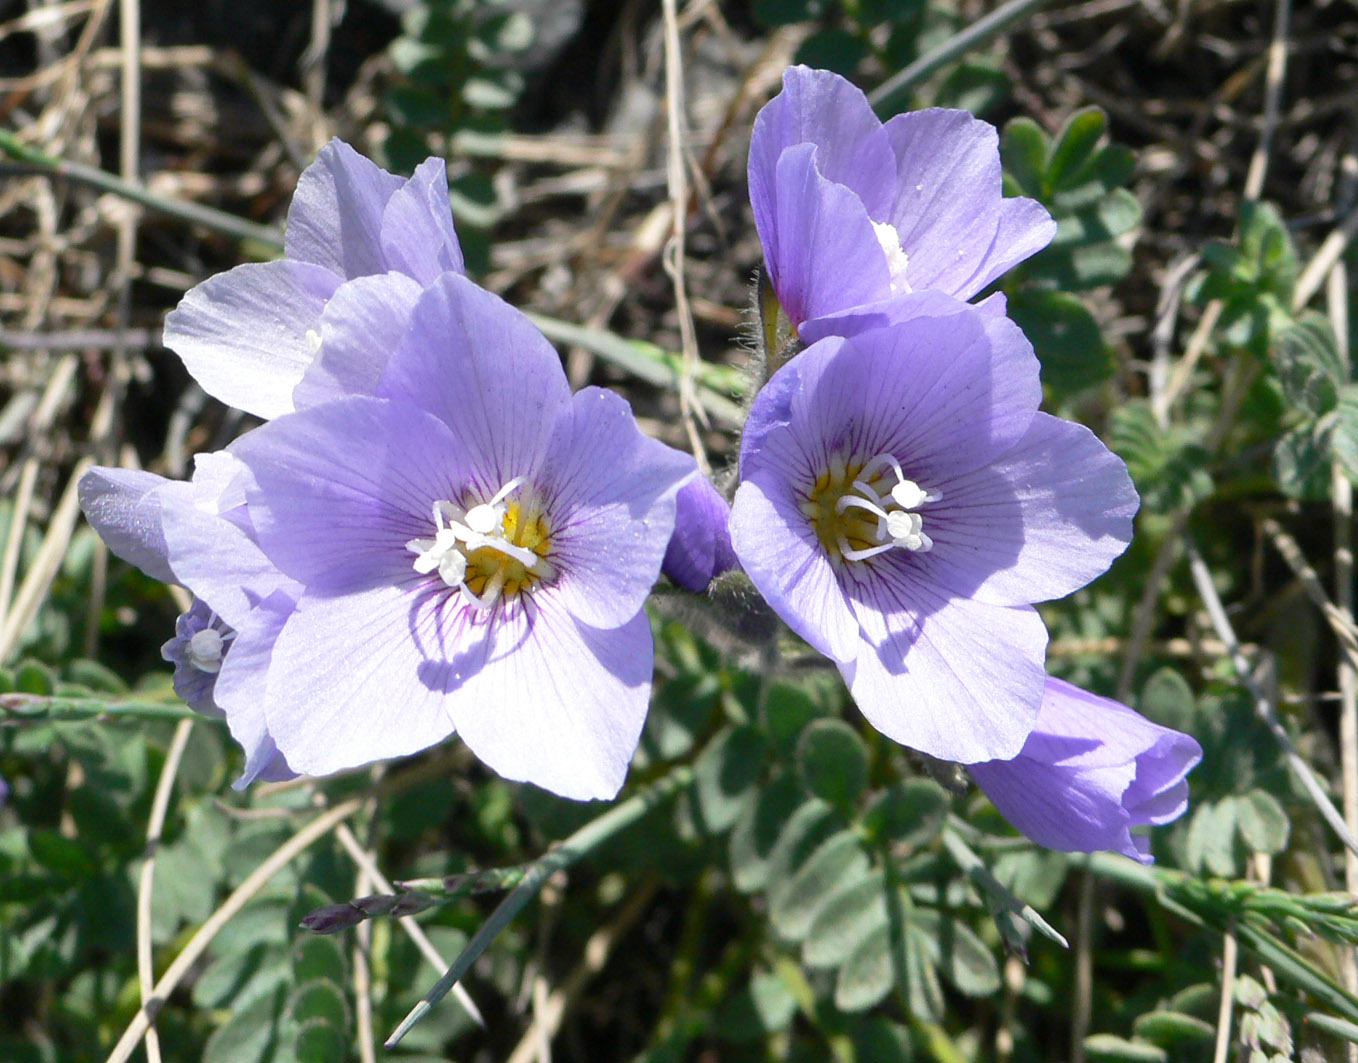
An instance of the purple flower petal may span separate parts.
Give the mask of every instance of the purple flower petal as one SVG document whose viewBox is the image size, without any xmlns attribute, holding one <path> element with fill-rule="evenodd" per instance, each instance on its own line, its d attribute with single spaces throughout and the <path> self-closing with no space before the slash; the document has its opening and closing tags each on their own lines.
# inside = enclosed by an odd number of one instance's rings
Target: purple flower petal
<svg viewBox="0 0 1358 1063">
<path fill-rule="evenodd" d="M 730 506 L 712 484 L 702 474 L 695 474 L 679 491 L 676 497 L 675 529 L 662 560 L 662 571 L 675 585 L 696 593 L 702 593 L 716 577 L 738 566 L 729 531 Z"/>
<path fill-rule="evenodd" d="M 747 480 L 737 491 L 730 522 L 732 544 L 742 567 L 771 606 L 798 635 L 820 652 L 841 664 L 850 664 L 858 652 L 859 626 L 827 555 L 790 495 L 776 486 L 768 492 L 760 480 Z"/>
<path fill-rule="evenodd" d="M 796 325 L 843 308 L 878 301 L 891 295 L 891 279 L 885 253 L 878 242 L 871 220 L 858 196 L 844 186 L 828 180 L 819 172 L 816 147 L 808 144 L 786 149 L 777 161 L 775 194 L 756 218 L 765 213 L 771 219 L 760 228 L 770 280 L 789 319 Z"/>
<path fill-rule="evenodd" d="M 624 399 L 599 388 L 586 388 L 572 398 L 568 413 L 558 420 L 537 479 L 550 491 L 552 558 L 561 575 L 550 591 L 579 622 L 602 628 L 616 627 L 633 620 L 655 583 L 674 524 L 675 496 L 681 483 L 697 472 L 693 458 L 641 434 Z"/>
<path fill-rule="evenodd" d="M 619 791 L 640 735 L 650 695 L 652 646 L 649 622 L 643 612 L 610 631 L 599 631 L 577 621 L 549 596 L 541 596 L 531 608 L 493 626 L 483 665 L 464 680 L 448 703 L 459 734 L 476 755 L 505 778 L 532 782 L 560 795 L 576 799 L 611 798 Z"/>
<path fill-rule="evenodd" d="M 442 655 L 442 647 L 412 638 L 412 629 L 429 629 L 438 600 L 411 594 L 405 587 L 377 586 L 361 592 L 323 598 L 304 594 L 272 646 L 268 668 L 265 713 L 267 731 L 293 770 L 319 776 L 381 759 L 413 753 L 443 740 L 453 729 L 446 688 L 427 683 L 431 654 Z M 231 716 L 236 705 L 219 689 L 218 700 Z"/>
<path fill-rule="evenodd" d="M 742 444 L 740 485 L 730 517 L 733 547 L 750 579 L 793 630 L 836 661 L 864 715 L 886 735 L 936 756 L 966 762 L 1016 755 L 1033 724 L 1044 687 L 1045 628 L 1030 603 L 1093 579 L 1126 544 L 1136 500 L 1124 467 L 1085 429 L 1036 413 L 1039 391 L 1032 349 L 1012 322 L 931 292 L 903 297 L 890 311 L 892 325 L 814 343 L 777 372 L 753 403 Z"/>
<path fill-rule="evenodd" d="M 433 156 L 417 167 L 411 179 L 391 195 L 383 211 L 380 232 L 380 242 L 386 269 L 406 274 L 424 286 L 430 283 L 446 270 L 465 275 L 465 264 L 451 215 L 445 161 Z"/>
<path fill-rule="evenodd" d="M 346 594 L 413 580 L 412 557 L 405 544 L 412 539 L 432 533 L 434 501 L 451 498 L 467 475 L 467 457 L 446 426 L 425 411 L 401 402 L 357 397 L 333 401 L 274 420 L 236 441 L 231 450 L 249 469 L 254 481 L 247 495 L 260 546 L 279 569 L 319 594 Z"/>
<path fill-rule="evenodd" d="M 1043 687 L 1046 627 L 1032 606 L 1001 608 L 947 595 L 923 580 L 911 584 L 899 572 L 894 579 L 879 579 L 859 586 L 854 595 L 854 610 L 863 633 L 859 651 L 846 677 L 854 700 L 870 723 L 889 738 L 941 759 L 965 763 L 1016 754 L 1033 726 Z"/>
<path fill-rule="evenodd" d="M 1201 759 L 1202 749 L 1192 737 L 1154 724 L 1120 703 L 1093 695 L 1061 680 L 1048 679 L 1036 727 L 1015 759 L 974 764 L 970 771 L 1001 813 L 1024 834 L 1048 848 L 1066 851 L 1115 850 L 1146 864 L 1152 861 L 1144 838 L 1130 834 L 1130 827 L 1168 822 L 1183 812 L 1187 801 L 1186 773 Z"/>
<path fill-rule="evenodd" d="M 896 167 L 891 146 L 877 117 L 863 92 L 839 75 L 823 70 L 794 65 L 784 72 L 782 91 L 760 110 L 752 130 L 749 161 L 749 183 L 758 226 L 761 212 L 767 221 L 774 220 L 770 206 L 782 193 L 776 171 L 784 151 L 803 144 L 817 148 L 818 168 L 824 178 L 852 190 L 870 216 L 888 210 L 894 191 Z"/>
<path fill-rule="evenodd" d="M 514 476 L 527 475 L 544 454 L 557 417 L 571 400 L 558 354 L 532 323 L 502 300 L 457 274 L 445 274 L 427 289 L 416 304 L 406 336 L 391 359 L 378 390 L 381 396 L 398 399 L 429 411 L 446 424 L 474 467 L 478 481 L 487 491 L 495 491 Z"/>
<path fill-rule="evenodd" d="M 342 279 L 318 266 L 292 260 L 243 265 L 210 279 L 190 290 L 166 319 L 163 343 L 180 356 L 189 371 L 207 393 L 227 404 L 266 419 L 292 410 L 292 392 L 314 357 L 317 329 L 324 307 Z"/>
<path fill-rule="evenodd" d="M 390 352 L 396 350 L 410 322 L 413 309 L 424 288 L 405 274 L 393 272 L 359 278 L 341 285 L 327 303 L 318 324 L 319 345 L 313 360 L 293 392 L 293 405 L 298 409 L 345 396 L 375 394 Z"/>
<path fill-rule="evenodd" d="M 827 335 L 834 326 L 814 328 L 818 318 L 843 314 L 903 293 L 934 290 L 966 300 L 1001 274 L 1049 243 L 1056 226 L 1038 202 L 1003 198 L 995 128 L 962 111 L 935 109 L 896 116 L 883 126 L 858 88 L 832 73 L 795 67 L 786 71 L 783 90 L 757 116 L 750 152 L 748 188 L 773 287 L 790 319 L 808 342 Z"/>
<path fill-rule="evenodd" d="M 290 592 L 277 591 L 265 598 L 236 632 L 218 675 L 215 694 L 226 715 L 228 728 L 246 753 L 246 761 L 242 775 L 232 786 L 241 789 L 258 778 L 274 781 L 293 777 L 297 774 L 278 750 L 266 723 L 267 679 L 275 643 L 297 602 Z"/>
<path fill-rule="evenodd" d="M 1125 466 L 1086 427 L 1039 413 L 1024 438 L 994 464 L 940 484 L 944 497 L 930 512 L 930 530 L 936 548 L 919 559 L 920 566 L 940 585 L 990 604 L 1007 605 L 1047 600 L 1065 596 L 1099 576 L 1128 545 L 1139 500 Z"/>
<path fill-rule="evenodd" d="M 319 265 L 343 280 L 386 271 L 380 240 L 384 211 L 391 197 L 406 184 L 404 179 L 386 172 L 338 139 L 332 139 L 300 176 L 288 215 L 285 242 L 287 259 Z"/>
<path fill-rule="evenodd" d="M 171 481 L 149 472 L 94 466 L 82 476 L 78 486 L 78 500 L 87 519 L 113 553 L 136 566 L 152 578 L 165 583 L 177 582 L 168 562 L 168 550 L 161 525 L 160 490 Z"/>
<path fill-rule="evenodd" d="M 967 299 L 987 283 L 976 278 L 986 270 L 995 240 L 1001 197 L 1002 170 L 998 154 L 998 138 L 994 127 L 964 111 L 937 108 L 897 115 L 883 126 L 898 162 L 895 195 L 884 219 L 896 228 L 909 259 L 908 275 L 913 289 L 937 289 Z M 1047 220 L 1051 228 L 1045 245 L 1054 233 L 1054 224 Z"/>
<path fill-rule="evenodd" d="M 949 315 L 917 317 L 899 326 L 862 332 L 846 342 L 819 341 L 778 372 L 797 381 L 790 398 L 787 389 L 763 390 L 752 407 L 742 450 L 741 476 L 757 475 L 761 462 L 770 459 L 765 421 L 777 423 L 790 417 L 805 427 L 784 445 L 800 450 L 811 481 L 819 474 L 811 472 L 838 450 L 853 449 L 872 455 L 888 451 L 908 457 L 917 479 L 950 476 L 976 468 L 1012 447 L 1029 428 L 1041 398 L 1038 363 L 1021 331 L 1006 319 L 984 317 L 962 303 L 949 302 Z"/>
<path fill-rule="evenodd" d="M 162 645 L 162 659 L 174 664 L 173 685 L 176 693 L 194 711 L 207 716 L 219 718 L 224 714 L 214 700 L 214 690 L 226 643 L 217 641 L 216 667 L 204 668 L 199 666 L 202 662 L 193 651 L 195 636 L 203 637 L 202 632 L 209 632 L 208 638 L 216 640 L 233 639 L 235 631 L 221 621 L 203 601 L 195 599 L 190 609 L 176 618 L 175 637 Z"/>
</svg>

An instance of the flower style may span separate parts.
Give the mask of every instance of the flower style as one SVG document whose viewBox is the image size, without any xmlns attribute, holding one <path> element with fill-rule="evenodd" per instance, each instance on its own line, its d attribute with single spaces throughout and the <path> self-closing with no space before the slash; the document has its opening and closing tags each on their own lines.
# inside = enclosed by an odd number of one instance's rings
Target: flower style
<svg viewBox="0 0 1358 1063">
<path fill-rule="evenodd" d="M 1117 701 L 1100 697 L 1060 680 L 1048 678 L 1035 728 L 1017 758 L 972 764 L 969 769 L 975 780 L 1005 818 L 1027 837 L 1048 848 L 1064 851 L 1115 850 L 1143 863 L 1152 863 L 1147 836 L 1131 834 L 1132 827 L 1165 824 L 1177 818 L 1186 809 L 1188 796 L 1187 774 L 1202 758 L 1201 746 L 1190 736 L 1155 724 Z"/>
<path fill-rule="evenodd" d="M 843 318 L 879 318 L 887 302 L 904 292 L 933 290 L 965 300 L 1050 242 L 1057 226 L 1034 199 L 1002 197 L 1002 173 L 994 127 L 964 111 L 933 108 L 899 115 L 882 124 L 859 88 L 834 73 L 796 66 L 785 71 L 782 91 L 761 110 L 754 125 L 748 167 L 749 192 L 771 283 L 784 310 L 804 342 L 847 331 Z"/>
<path fill-rule="evenodd" d="M 730 527 L 735 553 L 756 587 L 796 633 L 836 662 L 864 716 L 886 736 L 937 757 L 966 763 L 1017 756 L 1035 720 L 1044 685 L 1045 627 L 1031 603 L 1068 594 L 1101 573 L 1127 544 L 1138 500 L 1123 463 L 1082 426 L 1039 413 L 1038 366 L 1030 346 L 1014 323 L 941 295 L 911 296 L 917 316 L 903 323 L 816 342 L 775 373 L 753 404 L 742 442 L 739 486 Z"/>
<path fill-rule="evenodd" d="M 300 587 L 277 570 L 257 548 L 242 485 L 249 473 L 228 453 L 198 455 L 192 482 L 173 481 L 142 471 L 96 467 L 83 475 L 78 497 L 86 516 L 113 552 L 159 581 L 187 586 L 196 596 L 189 610 L 177 619 L 175 636 L 162 649 L 163 658 L 175 664 L 174 688 L 190 707 L 206 716 L 226 717 L 229 728 L 246 752 L 246 767 L 237 787 L 258 778 L 277 779 L 295 775 L 276 747 L 264 723 L 261 655 L 266 662 L 272 638 L 294 606 Z M 242 630 L 251 636 L 249 652 L 231 653 Z M 226 713 L 218 699 L 233 694 L 237 711 Z"/>
<path fill-rule="evenodd" d="M 704 592 L 714 578 L 736 567 L 737 562 L 731 546 L 729 527 L 730 507 L 725 499 L 705 477 L 695 474 L 680 490 L 677 496 L 675 529 L 663 559 L 662 571 L 677 586 L 696 593 Z"/>
<path fill-rule="evenodd" d="M 339 140 L 331 140 L 301 176 L 288 215 L 283 260 L 242 265 L 194 287 L 166 319 L 163 343 L 177 353 L 203 389 L 227 404 L 266 419 L 291 411 L 297 404 L 294 392 L 312 365 L 327 359 L 362 377 L 371 389 L 403 328 L 405 318 L 422 288 L 445 271 L 466 272 L 450 214 L 445 163 L 431 157 L 407 180 L 384 171 Z M 354 323 L 384 332 L 387 344 L 356 356 L 352 350 L 331 351 L 330 335 L 352 330 Z M 337 395 L 331 378 L 335 370 L 318 368 L 308 386 L 307 402 Z"/>
<path fill-rule="evenodd" d="M 458 274 L 444 273 L 421 295 L 373 396 L 350 395 L 278 417 L 233 443 L 229 452 L 247 468 L 246 506 L 264 556 L 301 588 L 266 654 L 252 633 L 238 629 L 225 662 L 249 653 L 264 659 L 262 712 L 268 732 L 294 769 L 318 775 L 424 748 L 456 730 L 471 749 L 500 774 L 577 798 L 612 796 L 620 788 L 646 712 L 652 672 L 651 633 L 642 605 L 657 576 L 674 525 L 675 495 L 694 468 L 692 459 L 640 434 L 623 400 L 595 387 L 571 396 L 557 354 L 524 316 Z M 215 695 L 229 716 L 247 708 L 222 689 L 225 667 Z"/>
</svg>

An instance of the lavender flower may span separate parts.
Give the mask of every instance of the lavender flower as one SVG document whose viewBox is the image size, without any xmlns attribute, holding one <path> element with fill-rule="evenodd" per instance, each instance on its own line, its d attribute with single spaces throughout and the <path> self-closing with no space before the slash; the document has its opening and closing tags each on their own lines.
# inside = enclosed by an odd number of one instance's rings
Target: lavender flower
<svg viewBox="0 0 1358 1063">
<path fill-rule="evenodd" d="M 1130 833 L 1133 827 L 1165 824 L 1177 818 L 1187 807 L 1188 785 L 1184 777 L 1202 758 L 1201 746 L 1190 736 L 1152 723 L 1125 705 L 1092 694 L 1064 681 L 1048 678 L 1036 725 L 1017 758 L 973 764 L 969 770 L 998 810 L 1021 832 L 1047 848 L 1065 851 L 1115 850 L 1143 863 L 1152 863 L 1147 836 Z"/>
<path fill-rule="evenodd" d="M 917 316 L 902 324 L 816 342 L 773 375 L 753 404 L 744 435 L 730 529 L 736 554 L 754 584 L 794 631 L 836 662 L 863 714 L 886 736 L 938 757 L 967 763 L 1017 755 L 1036 718 L 1044 683 L 1045 627 L 1031 603 L 1068 594 L 1103 571 L 1129 540 L 1137 498 L 1124 465 L 1084 427 L 1039 413 L 1038 367 L 1030 346 L 1013 323 L 941 295 L 911 296 Z"/>
<path fill-rule="evenodd" d="M 208 393 L 230 405 L 266 419 L 295 409 L 295 390 L 312 364 L 327 359 L 340 363 L 339 375 L 356 371 L 372 386 L 404 326 L 405 316 L 423 287 L 444 271 L 466 272 L 450 213 L 444 161 L 431 157 L 407 180 L 384 171 L 339 140 L 331 140 L 301 176 L 288 214 L 284 260 L 238 266 L 193 288 L 167 318 L 163 338 Z M 381 338 L 385 345 L 372 347 L 355 360 L 352 350 L 330 351 L 332 333 L 351 333 L 357 327 Z M 337 394 L 333 368 L 317 372 L 305 401 L 319 401 Z"/>
<path fill-rule="evenodd" d="M 229 449 L 250 471 L 245 493 L 250 519 L 266 559 L 301 586 L 295 606 L 263 653 L 263 640 L 239 627 L 227 658 L 265 656 L 262 709 L 268 732 L 294 769 L 320 774 L 424 748 L 454 731 L 494 770 L 571 797 L 609 797 L 620 788 L 646 712 L 652 669 L 651 633 L 642 605 L 657 575 L 674 524 L 675 494 L 693 469 L 692 459 L 641 435 L 622 399 L 593 387 L 572 397 L 555 351 L 525 317 L 455 273 L 444 273 L 421 295 L 373 397 L 353 395 L 286 414 L 241 438 Z M 242 710 L 221 675 L 215 695 L 228 714 Z"/>
<path fill-rule="evenodd" d="M 246 766 L 238 787 L 258 777 L 274 779 L 295 775 L 275 746 L 264 721 L 261 654 L 266 662 L 271 640 L 294 605 L 300 587 L 277 570 L 259 550 L 245 502 L 244 483 L 249 473 L 228 453 L 198 455 L 194 478 L 188 482 L 171 481 L 143 471 L 96 467 L 81 477 L 79 499 L 87 518 L 113 552 L 160 581 L 186 586 L 196 594 L 191 608 L 177 620 L 175 637 L 165 644 L 161 654 L 175 665 L 175 691 L 196 711 L 212 717 L 226 716 L 229 727 L 246 752 Z M 231 653 L 242 630 L 251 635 L 249 653 Z M 225 712 L 223 694 L 233 694 L 234 711 Z"/>
<path fill-rule="evenodd" d="M 805 342 L 847 329 L 833 318 L 872 318 L 893 296 L 929 289 L 967 300 L 1007 270 L 1044 247 L 1055 234 L 1055 224 L 1036 200 L 1003 197 L 995 128 L 963 111 L 934 108 L 905 114 L 880 123 L 862 92 L 835 73 L 798 66 L 786 70 L 782 92 L 763 108 L 755 121 L 748 166 L 749 190 L 770 280 L 785 312 Z"/>
<path fill-rule="evenodd" d="M 729 528 L 730 505 L 704 476 L 694 475 L 679 491 L 676 500 L 675 529 L 663 558 L 662 572 L 678 586 L 696 593 L 704 592 L 715 577 L 736 567 L 737 562 L 731 544 Z"/>
</svg>

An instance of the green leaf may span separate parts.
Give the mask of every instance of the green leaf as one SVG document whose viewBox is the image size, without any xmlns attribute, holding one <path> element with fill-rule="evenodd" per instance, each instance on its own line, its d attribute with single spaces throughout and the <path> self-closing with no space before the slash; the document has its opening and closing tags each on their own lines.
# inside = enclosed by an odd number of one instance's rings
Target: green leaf
<svg viewBox="0 0 1358 1063">
<path fill-rule="evenodd" d="M 807 38 L 797 50 L 795 61 L 815 68 L 830 70 L 846 77 L 852 77 L 869 51 L 868 42 L 862 36 L 837 28 L 829 28 Z"/>
<path fill-rule="evenodd" d="M 1138 1017 L 1133 1024 L 1134 1035 L 1167 1049 L 1180 1051 L 1211 1044 L 1215 1037 L 1215 1027 L 1204 1020 L 1185 1014 L 1166 1010 L 1153 1012 Z"/>
<path fill-rule="evenodd" d="M 884 926 L 877 932 L 872 934 L 855 948 L 837 973 L 834 995 L 835 1005 L 842 1011 L 853 1013 L 865 1010 L 880 1002 L 891 989 L 895 979 L 892 965 L 890 931 Z"/>
<path fill-rule="evenodd" d="M 810 792 L 830 803 L 842 808 L 853 806 L 867 783 L 868 759 L 866 747 L 856 731 L 841 719 L 827 718 L 814 721 L 804 730 L 796 750 L 796 760 L 799 774 Z"/>
<path fill-rule="evenodd" d="M 1191 730 L 1196 715 L 1195 698 L 1192 690 L 1179 671 L 1165 666 L 1152 674 L 1143 686 L 1137 706 L 1141 712 L 1153 721 L 1162 725 L 1186 732 Z"/>
<path fill-rule="evenodd" d="M 752 725 L 724 729 L 706 748 L 695 763 L 693 790 L 702 824 L 712 833 L 721 833 L 733 826 L 743 810 L 753 798 L 763 763 L 765 746 L 763 736 Z"/>
<path fill-rule="evenodd" d="M 753 13 L 756 20 L 766 27 L 772 28 L 808 20 L 819 17 L 825 11 L 825 0 L 754 0 Z"/>
<path fill-rule="evenodd" d="M 914 917 L 919 913 L 912 913 L 910 920 L 904 928 L 902 967 L 906 980 L 906 997 L 912 1013 L 917 1017 L 926 1021 L 936 1021 L 942 1018 L 945 1004 L 933 958 L 937 951 L 937 943 L 930 936 L 929 932 L 918 925 Z"/>
<path fill-rule="evenodd" d="M 327 980 L 336 984 L 344 984 L 348 967 L 343 952 L 338 943 L 332 938 L 307 934 L 297 936 L 291 946 L 291 963 L 295 980 L 300 983 L 322 980 Z"/>
<path fill-rule="evenodd" d="M 225 1023 L 216 1030 L 208 1040 L 202 1058 L 202 1063 L 261 1063 L 269 1057 L 276 1037 L 282 994 L 279 989 L 273 993 L 260 996 L 248 1005 L 231 1010 Z"/>
<path fill-rule="evenodd" d="M 1346 381 L 1347 369 L 1328 320 L 1319 314 L 1311 312 L 1280 329 L 1274 337 L 1270 353 L 1285 394 L 1293 404 L 1316 416 L 1328 412 L 1338 402 L 1338 390 Z"/>
<path fill-rule="evenodd" d="M 857 1063 L 911 1063 L 914 1057 L 909 1031 L 903 1026 L 881 1017 L 872 1017 L 850 1031 Z"/>
<path fill-rule="evenodd" d="M 768 888 L 772 890 L 803 866 L 823 842 L 839 829 L 842 822 L 831 806 L 813 796 L 804 802 L 785 824 L 769 857 L 768 864 Z"/>
<path fill-rule="evenodd" d="M 1255 270 L 1262 289 L 1279 297 L 1284 304 L 1289 302 L 1299 269 L 1295 246 L 1277 209 L 1267 202 L 1247 200 L 1242 203 L 1240 225 L 1240 246 L 1242 253 Z"/>
<path fill-rule="evenodd" d="M 810 968 L 831 968 L 845 962 L 853 951 L 871 935 L 886 927 L 888 923 L 882 872 L 878 870 L 858 880 L 841 884 L 816 910 L 802 947 L 803 963 Z"/>
<path fill-rule="evenodd" d="M 877 843 L 903 846 L 914 849 L 932 842 L 943 828 L 951 803 L 948 795 L 939 784 L 930 779 L 917 778 L 894 783 L 875 798 L 863 815 L 862 824 L 870 839 Z"/>
<path fill-rule="evenodd" d="M 1233 843 L 1236 833 L 1236 800 L 1230 796 L 1215 803 L 1203 801 L 1194 814 L 1186 839 L 1188 867 L 1194 870 L 1205 868 L 1211 873 L 1220 877 L 1232 877 L 1237 869 Z"/>
<path fill-rule="evenodd" d="M 777 776 L 768 784 L 761 788 L 754 803 L 748 806 L 730 836 L 728 854 L 734 883 L 737 889 L 749 893 L 763 888 L 769 877 L 769 859 L 786 823 L 808 798 L 792 776 Z"/>
<path fill-rule="evenodd" d="M 56 678 L 52 670 L 45 664 L 32 660 L 26 660 L 17 667 L 14 676 L 14 691 L 41 696 L 49 696 L 54 693 Z"/>
<path fill-rule="evenodd" d="M 1009 94 L 1009 80 L 1003 71 L 983 61 L 961 62 L 946 75 L 938 88 L 932 106 L 958 108 L 982 116 L 995 107 Z"/>
<path fill-rule="evenodd" d="M 1069 291 L 1082 291 L 1114 284 L 1127 275 L 1132 265 L 1132 253 L 1117 243 L 1109 241 L 1081 246 L 1060 247 L 1044 252 L 1034 259 L 1029 271 L 1032 277 L 1047 280 L 1057 287 Z"/>
<path fill-rule="evenodd" d="M 293 1040 L 293 1050 L 297 1063 L 334 1063 L 347 1057 L 348 1049 L 348 1039 L 345 1032 L 319 1019 L 314 1019 L 300 1025 Z"/>
<path fill-rule="evenodd" d="M 1006 175 L 1012 180 L 1016 192 L 1037 199 L 1044 199 L 1044 179 L 1047 169 L 1047 157 L 1049 142 L 1045 133 L 1037 123 L 1027 117 L 1018 117 L 1005 124 L 1000 143 L 1000 150 Z"/>
<path fill-rule="evenodd" d="M 756 972 L 747 984 L 725 1003 L 719 1012 L 715 1026 L 723 1039 L 738 1042 L 748 1042 L 760 1040 L 787 1027 L 796 1012 L 796 997 L 784 979 L 775 972 Z"/>
<path fill-rule="evenodd" d="M 910 916 L 911 926 L 918 932 L 929 957 L 953 986 L 966 996 L 983 997 L 997 992 L 1001 985 L 999 968 L 993 953 L 967 925 L 958 920 L 946 918 L 934 909 L 916 909 Z"/>
<path fill-rule="evenodd" d="M 1055 137 L 1046 168 L 1046 185 L 1052 192 L 1082 185 L 1082 171 L 1106 130 L 1107 118 L 1103 111 L 1095 106 L 1073 113 Z"/>
<path fill-rule="evenodd" d="M 1123 188 L 1115 188 L 1092 205 L 1059 219 L 1056 234 L 1050 246 L 1060 248 L 1100 243 L 1116 238 L 1133 229 L 1142 219 L 1142 206 L 1132 193 Z"/>
<path fill-rule="evenodd" d="M 1118 1063 L 1167 1063 L 1169 1057 L 1167 1052 L 1158 1046 L 1132 1042 L 1110 1034 L 1098 1034 L 1085 1038 L 1084 1045 L 1086 1052 L 1092 1060 L 1118 1061 Z"/>
<path fill-rule="evenodd" d="M 810 691 L 803 685 L 780 680 L 771 683 L 764 703 L 762 716 L 770 740 L 781 750 L 792 753 L 804 730 L 811 721 L 823 715 L 825 711 Z"/>
<path fill-rule="evenodd" d="M 43 829 L 32 829 L 28 836 L 29 849 L 35 861 L 45 869 L 60 877 L 70 879 L 87 879 L 99 871 L 99 862 L 83 841 L 67 838 L 54 831 Z"/>
<path fill-rule="evenodd" d="M 1112 374 L 1114 365 L 1098 326 L 1089 310 L 1079 298 L 1066 292 L 1025 288 L 1016 293 L 1009 301 L 1009 314 L 1023 330 L 1032 344 L 1041 363 L 1043 383 L 1058 393 L 1069 394 L 1100 383 Z"/>
<path fill-rule="evenodd" d="M 1244 841 L 1253 850 L 1275 855 L 1286 848 L 1290 825 L 1285 811 L 1272 794 L 1256 788 L 1237 800 L 1236 808 L 1237 826 Z"/>
<path fill-rule="evenodd" d="M 286 1010 L 286 1017 L 300 1025 L 312 1020 L 319 1020 L 339 1029 L 347 1028 L 351 1018 L 349 1005 L 346 996 L 336 983 L 323 979 L 306 982 L 298 986 L 289 999 Z"/>
<path fill-rule="evenodd" d="M 1350 385 L 1341 389 L 1334 413 L 1335 417 L 1330 441 L 1333 455 L 1340 463 L 1349 479 L 1358 482 L 1358 386 Z"/>
<path fill-rule="evenodd" d="M 1272 452 L 1272 466 L 1274 477 L 1283 493 L 1293 498 L 1323 499 L 1327 496 L 1330 449 L 1336 441 L 1335 434 L 1317 430 L 1320 426 L 1310 423 L 1286 432 L 1275 442 Z"/>
<path fill-rule="evenodd" d="M 798 942 L 807 936 L 814 918 L 822 905 L 842 886 L 863 880 L 870 868 L 869 861 L 856 832 L 844 830 L 826 839 L 787 881 L 776 882 L 769 892 L 769 918 L 776 930 L 784 937 Z"/>
</svg>

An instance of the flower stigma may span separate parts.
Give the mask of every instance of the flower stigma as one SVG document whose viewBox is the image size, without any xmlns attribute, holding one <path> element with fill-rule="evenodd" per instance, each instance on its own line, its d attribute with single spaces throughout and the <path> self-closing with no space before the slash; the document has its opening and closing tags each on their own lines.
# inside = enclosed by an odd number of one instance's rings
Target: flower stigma
<svg viewBox="0 0 1358 1063">
<path fill-rule="evenodd" d="M 422 576 L 436 571 L 446 586 L 458 590 L 465 603 L 486 613 L 500 600 L 512 601 L 541 581 L 553 579 L 557 571 L 546 558 L 552 548 L 546 517 L 536 499 L 510 499 L 525 484 L 525 477 L 516 477 L 499 489 L 489 500 L 465 508 L 450 500 L 438 500 L 433 504 L 434 537 L 408 540 L 406 548 L 417 555 L 412 568 Z"/>
<path fill-rule="evenodd" d="M 234 636 L 234 632 L 224 635 L 213 627 L 207 627 L 195 633 L 188 639 L 185 654 L 185 662 L 201 672 L 212 674 L 219 672 L 225 652 L 227 641 Z"/>
<path fill-rule="evenodd" d="M 923 531 L 923 516 L 916 510 L 943 497 L 939 491 L 927 491 L 906 477 L 896 457 L 882 453 L 865 462 L 848 460 L 836 454 L 808 491 L 799 509 L 808 520 L 833 563 L 863 561 L 896 548 L 920 554 L 933 548 L 933 539 Z"/>
</svg>

